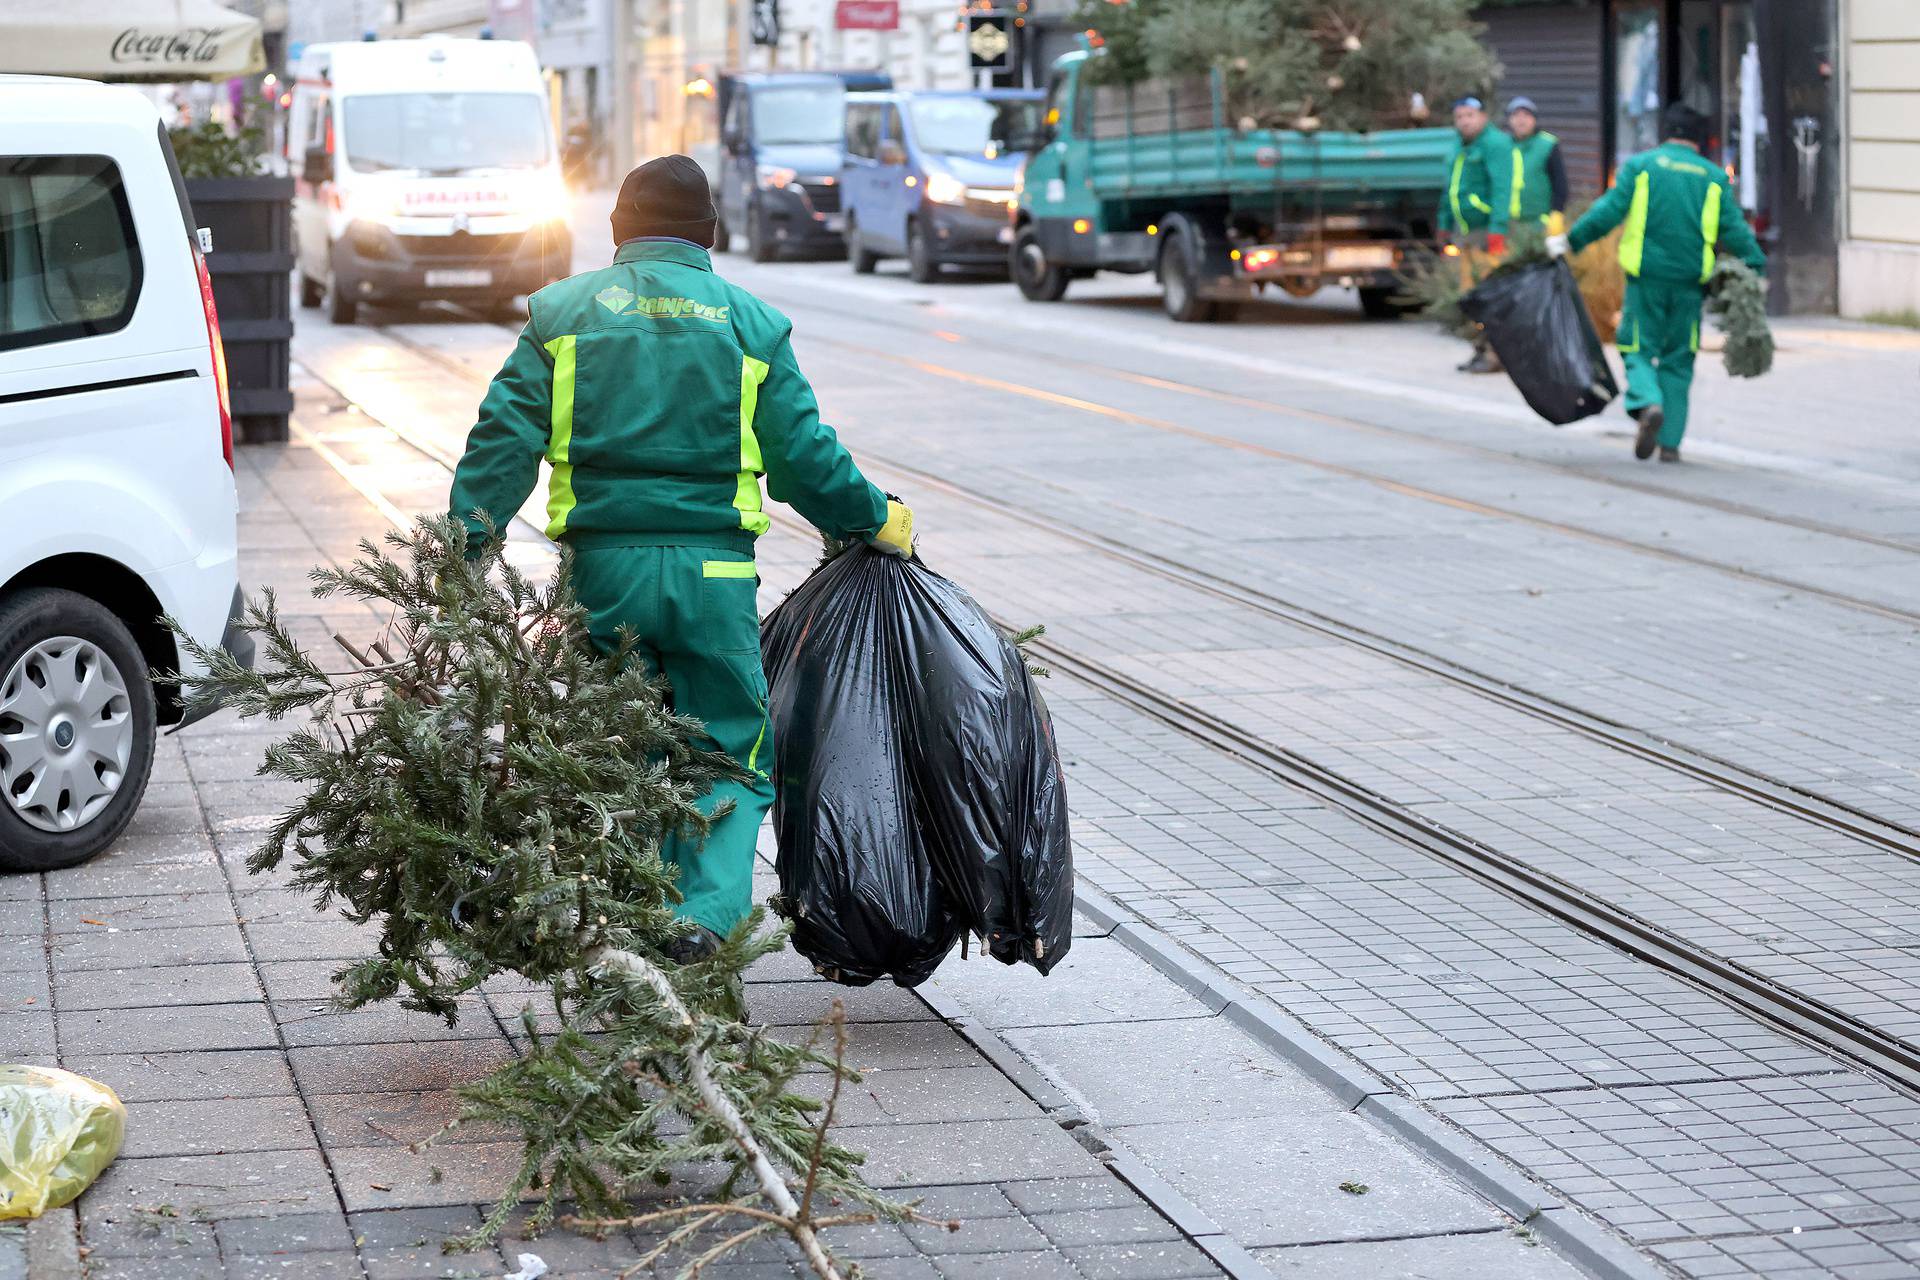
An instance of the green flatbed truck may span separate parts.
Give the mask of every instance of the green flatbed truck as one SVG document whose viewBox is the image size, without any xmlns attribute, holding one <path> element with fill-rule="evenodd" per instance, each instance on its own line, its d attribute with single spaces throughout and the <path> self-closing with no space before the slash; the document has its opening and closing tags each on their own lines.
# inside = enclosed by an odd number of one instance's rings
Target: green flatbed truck
<svg viewBox="0 0 1920 1280">
<path fill-rule="evenodd" d="M 1026 299 L 1058 301 L 1072 280 L 1103 270 L 1156 274 L 1162 285 L 1165 310 L 1175 321 L 1220 321 L 1269 285 L 1301 298 L 1330 283 L 1356 288 L 1366 316 L 1385 319 L 1400 313 L 1398 272 L 1409 254 L 1435 245 L 1435 220 L 1453 136 L 1446 128 L 1397 129 L 1366 133 L 1242 129 L 1227 119 L 1220 76 L 1119 86 L 1091 83 L 1087 75 L 1093 55 L 1081 50 L 1061 56 L 1052 70 L 1042 136 L 1035 139 L 1018 187 L 1009 271 Z"/>
</svg>

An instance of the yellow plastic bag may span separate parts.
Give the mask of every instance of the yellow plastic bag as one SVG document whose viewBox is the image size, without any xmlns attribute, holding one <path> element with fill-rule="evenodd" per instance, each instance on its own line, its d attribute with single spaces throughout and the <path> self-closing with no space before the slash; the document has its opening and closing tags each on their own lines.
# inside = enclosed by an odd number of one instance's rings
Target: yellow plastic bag
<svg viewBox="0 0 1920 1280">
<path fill-rule="evenodd" d="M 123 1139 L 126 1111 L 115 1093 L 103 1084 L 64 1070 L 20 1065 L 0 1065 L 0 1220 L 37 1217 L 47 1209 L 63 1206 L 78 1197 L 117 1155 Z"/>
</svg>

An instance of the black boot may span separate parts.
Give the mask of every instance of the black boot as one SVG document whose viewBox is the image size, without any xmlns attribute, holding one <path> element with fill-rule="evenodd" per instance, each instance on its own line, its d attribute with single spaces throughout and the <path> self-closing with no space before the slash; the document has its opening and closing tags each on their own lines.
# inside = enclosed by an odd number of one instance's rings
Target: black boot
<svg viewBox="0 0 1920 1280">
<path fill-rule="evenodd" d="M 689 933 L 673 941 L 665 949 L 667 957 L 677 964 L 684 965 L 694 964 L 710 958 L 717 952 L 722 940 L 718 934 L 703 926 L 695 926 Z"/>
<path fill-rule="evenodd" d="M 1644 461 L 1654 456 L 1658 435 L 1664 423 L 1664 412 L 1660 405 L 1652 405 L 1633 412 L 1639 424 L 1634 447 L 1634 457 Z"/>
<path fill-rule="evenodd" d="M 1661 446 L 1659 450 L 1659 461 L 1663 463 L 1678 463 L 1682 461 L 1680 451 L 1677 447 Z"/>
</svg>

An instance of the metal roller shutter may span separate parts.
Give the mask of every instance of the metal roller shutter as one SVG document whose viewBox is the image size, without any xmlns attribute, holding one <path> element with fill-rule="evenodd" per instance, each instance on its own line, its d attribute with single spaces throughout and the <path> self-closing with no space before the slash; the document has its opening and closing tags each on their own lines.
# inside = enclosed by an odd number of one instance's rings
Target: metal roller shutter
<svg viewBox="0 0 1920 1280">
<path fill-rule="evenodd" d="M 1603 12 L 1596 4 L 1519 4 L 1482 7 L 1474 16 L 1486 25 L 1484 38 L 1504 68 L 1496 96 L 1501 110 L 1506 100 L 1521 93 L 1533 98 L 1540 108 L 1541 126 L 1559 137 L 1575 204 L 1595 198 L 1604 187 L 1606 174 L 1602 144 L 1603 104 L 1602 100 Z"/>
</svg>

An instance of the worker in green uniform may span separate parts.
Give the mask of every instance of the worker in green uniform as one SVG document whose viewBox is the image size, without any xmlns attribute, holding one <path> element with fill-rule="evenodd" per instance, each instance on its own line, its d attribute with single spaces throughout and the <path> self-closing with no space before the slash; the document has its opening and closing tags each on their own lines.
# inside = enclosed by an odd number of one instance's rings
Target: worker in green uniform
<svg viewBox="0 0 1920 1280">
<path fill-rule="evenodd" d="M 1460 257 L 1463 286 L 1470 287 L 1479 281 L 1476 255 L 1496 258 L 1505 252 L 1505 235 L 1511 214 L 1512 142 L 1499 128 L 1491 126 L 1484 101 L 1470 94 L 1455 101 L 1452 112 L 1457 138 L 1447 160 L 1446 181 L 1438 213 L 1438 226 L 1443 238 Z M 1483 337 L 1475 338 L 1472 356 L 1458 368 L 1467 373 L 1499 372 L 1501 366 Z"/>
<path fill-rule="evenodd" d="M 1555 234 L 1562 229 L 1555 215 L 1563 215 L 1568 200 L 1568 179 L 1557 136 L 1540 129 L 1537 108 L 1532 98 L 1522 95 L 1514 97 L 1507 105 L 1507 132 L 1512 144 L 1509 213 L 1509 228 L 1528 222 L 1540 222 Z"/>
<path fill-rule="evenodd" d="M 1618 170 L 1615 185 L 1564 235 L 1549 236 L 1547 249 L 1557 257 L 1577 251 L 1624 224 L 1618 256 L 1627 281 L 1617 341 L 1627 372 L 1626 409 L 1638 422 L 1634 455 L 1644 461 L 1658 449 L 1662 462 L 1678 462 L 1687 420 L 1689 392 L 1699 335 L 1704 288 L 1712 273 L 1717 249 L 1723 246 L 1759 273 L 1766 263 L 1723 169 L 1701 155 L 1709 136 L 1706 117 L 1678 102 L 1665 111 L 1665 143 L 1629 158 Z"/>
<path fill-rule="evenodd" d="M 673 958 L 702 959 L 748 914 L 756 834 L 772 798 L 766 678 L 760 660 L 754 539 L 769 527 L 760 483 L 825 533 L 911 554 L 912 513 L 866 480 L 818 411 L 790 344 L 791 324 L 781 313 L 714 273 L 710 259 L 716 220 L 707 178 L 694 160 L 676 154 L 651 161 L 627 175 L 610 219 L 616 250 L 611 267 L 570 277 L 532 295 L 527 325 L 484 398 L 453 480 L 450 509 L 477 534 L 483 513 L 503 529 L 533 489 L 542 456 L 551 464 L 545 531 L 574 550 L 574 589 L 589 614 L 592 639 L 610 652 L 623 625 L 637 638 L 637 655 L 669 680 L 675 709 L 700 720 L 713 743 L 748 771 L 749 780 L 717 784 L 701 804 L 705 813 L 732 802 L 701 845 L 675 838 L 663 853 L 678 869 L 679 915 L 693 924 Z"/>
</svg>

